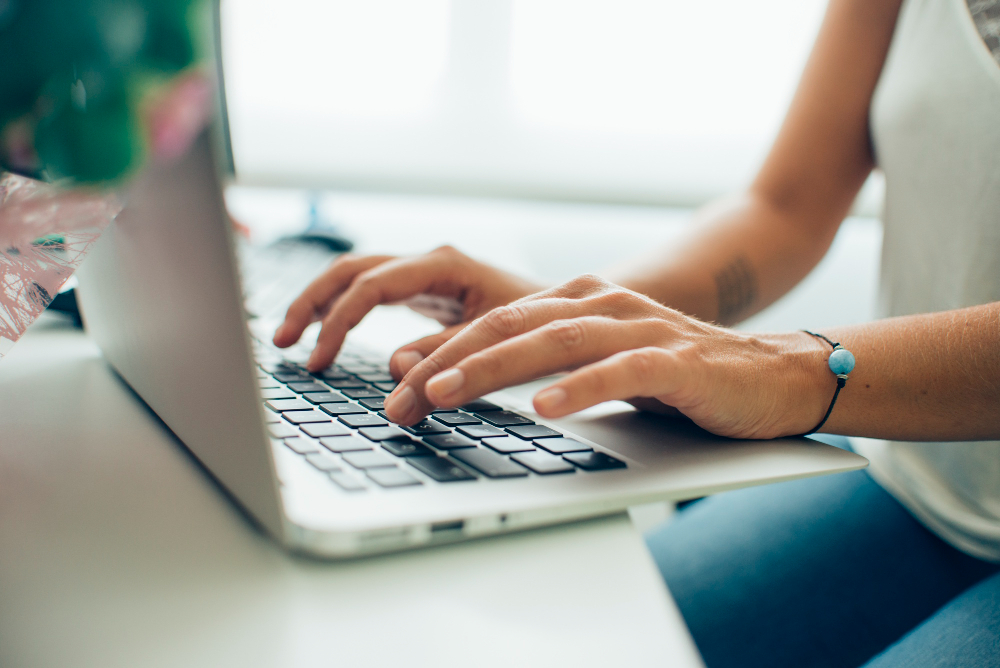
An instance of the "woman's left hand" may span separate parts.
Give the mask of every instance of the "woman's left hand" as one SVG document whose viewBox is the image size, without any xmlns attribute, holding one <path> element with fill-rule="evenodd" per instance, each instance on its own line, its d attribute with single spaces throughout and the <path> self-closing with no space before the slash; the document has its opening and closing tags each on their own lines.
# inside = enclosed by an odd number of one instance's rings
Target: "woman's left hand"
<svg viewBox="0 0 1000 668">
<path fill-rule="evenodd" d="M 769 438 L 804 433 L 819 423 L 835 387 L 825 364 L 827 351 L 808 334 L 748 334 L 702 322 L 595 276 L 582 276 L 558 287 L 535 294 L 486 313 L 410 370 L 385 402 L 387 415 L 401 424 L 414 424 L 437 407 L 457 407 L 490 392 L 558 372 L 571 372 L 534 396 L 534 408 L 542 417 L 557 418 L 609 400 L 628 400 L 646 407 L 651 401 L 677 410 L 708 431 L 733 438 Z"/>
</svg>

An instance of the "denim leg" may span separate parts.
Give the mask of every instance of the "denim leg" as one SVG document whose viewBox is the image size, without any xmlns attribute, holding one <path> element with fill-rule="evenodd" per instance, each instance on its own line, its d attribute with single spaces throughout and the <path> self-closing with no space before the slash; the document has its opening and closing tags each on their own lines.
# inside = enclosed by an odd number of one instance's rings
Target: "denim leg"
<svg viewBox="0 0 1000 668">
<path fill-rule="evenodd" d="M 961 594 L 898 642 L 867 664 L 865 668 L 899 668 L 917 666 L 924 668 L 979 668 L 987 666 L 1000 666 L 1000 575 L 994 575 Z"/>
<path fill-rule="evenodd" d="M 859 666 L 902 637 L 967 588 L 996 571 L 997 566 L 964 555 L 930 533 L 864 472 L 859 471 L 734 491 L 707 498 L 678 513 L 674 520 L 648 533 L 647 542 L 709 668 L 770 666 Z"/>
</svg>

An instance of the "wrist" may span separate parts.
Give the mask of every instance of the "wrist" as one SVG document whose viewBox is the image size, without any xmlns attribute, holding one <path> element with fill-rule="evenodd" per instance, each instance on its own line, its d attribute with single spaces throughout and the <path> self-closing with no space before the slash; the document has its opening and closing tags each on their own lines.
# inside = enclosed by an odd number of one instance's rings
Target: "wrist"
<svg viewBox="0 0 1000 668">
<path fill-rule="evenodd" d="M 825 415 L 836 387 L 836 377 L 830 370 L 827 361 L 831 350 L 824 342 L 802 332 L 765 335 L 772 340 L 776 351 L 774 365 L 770 372 L 780 387 L 777 393 L 778 408 L 777 430 L 781 436 L 801 435 L 812 431 Z"/>
</svg>

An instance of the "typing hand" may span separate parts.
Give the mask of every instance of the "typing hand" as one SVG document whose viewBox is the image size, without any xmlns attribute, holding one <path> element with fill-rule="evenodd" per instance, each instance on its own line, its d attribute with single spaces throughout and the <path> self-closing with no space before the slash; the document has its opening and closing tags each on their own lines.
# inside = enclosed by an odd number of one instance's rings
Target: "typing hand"
<svg viewBox="0 0 1000 668">
<path fill-rule="evenodd" d="M 557 418 L 612 399 L 654 402 L 676 409 L 707 430 L 721 435 L 744 438 L 765 438 L 802 433 L 817 423 L 832 391 L 823 348 L 804 334 L 752 335 L 701 322 L 638 294 L 589 275 L 533 295 L 486 313 L 416 364 L 384 403 L 388 417 L 404 425 L 414 424 L 436 407 L 455 407 L 493 391 L 562 371 L 571 372 L 534 396 L 534 408 L 543 417 Z"/>
<path fill-rule="evenodd" d="M 297 298 L 289 308 L 284 322 L 274 334 L 274 344 L 285 348 L 298 341 L 306 327 L 313 322 L 322 321 L 322 329 L 307 365 L 311 372 L 325 368 L 332 362 L 343 343 L 347 332 L 377 305 L 407 300 L 423 295 L 457 300 L 462 310 L 458 321 L 437 334 L 418 340 L 396 351 L 390 362 L 390 369 L 395 378 L 401 378 L 415 365 L 456 334 L 471 321 L 491 310 L 539 290 L 540 286 L 471 259 L 453 248 L 446 246 L 416 257 L 368 256 L 342 255 Z"/>
</svg>

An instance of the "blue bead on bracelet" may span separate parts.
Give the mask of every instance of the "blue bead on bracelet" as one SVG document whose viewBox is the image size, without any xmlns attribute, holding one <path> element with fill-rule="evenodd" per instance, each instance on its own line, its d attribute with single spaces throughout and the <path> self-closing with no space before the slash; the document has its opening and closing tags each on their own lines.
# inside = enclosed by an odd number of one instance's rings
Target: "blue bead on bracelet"
<svg viewBox="0 0 1000 668">
<path fill-rule="evenodd" d="M 824 335 L 805 330 L 803 332 L 820 339 L 832 346 L 833 350 L 828 359 L 828 366 L 837 378 L 837 386 L 828 410 L 820 422 L 811 430 L 802 435 L 808 435 L 817 432 L 829 418 L 841 390 L 845 386 L 850 372 L 854 369 L 856 362 L 854 355 L 839 343 L 831 340 Z"/>
<path fill-rule="evenodd" d="M 841 344 L 837 343 L 828 360 L 828 365 L 831 371 L 837 375 L 847 375 L 854 369 L 856 361 L 854 355 L 848 350 L 843 348 Z"/>
</svg>

